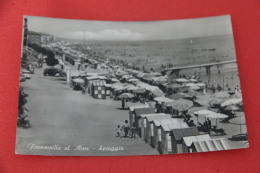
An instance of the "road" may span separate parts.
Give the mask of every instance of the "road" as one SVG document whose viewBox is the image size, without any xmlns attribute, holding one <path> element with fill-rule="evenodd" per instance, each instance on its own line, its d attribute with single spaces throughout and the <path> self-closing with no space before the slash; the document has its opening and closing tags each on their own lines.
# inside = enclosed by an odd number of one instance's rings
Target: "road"
<svg viewBox="0 0 260 173">
<path fill-rule="evenodd" d="M 144 155 L 159 154 L 156 150 L 152 148 L 141 139 L 139 138 L 134 139 L 130 138 L 125 139 L 116 137 L 116 126 L 123 123 L 128 117 L 128 111 L 119 109 L 122 103 L 111 99 L 101 100 L 94 99 L 88 94 L 82 95 L 80 91 L 74 91 L 67 85 L 65 79 L 52 77 L 45 77 L 42 75 L 43 69 L 36 69 L 35 74 L 31 75 L 31 79 L 20 84 L 24 87 L 24 91 L 29 94 L 27 106 L 29 112 L 29 116 L 32 127 L 28 129 L 17 128 L 17 138 L 16 153 L 19 154 L 42 155 L 71 155 L 75 156 L 110 155 Z M 41 149 L 31 146 L 54 146 L 60 149 L 51 150 Z M 100 146 L 105 147 L 117 147 L 121 151 L 99 150 Z M 64 150 L 64 147 L 69 147 L 69 150 Z"/>
</svg>

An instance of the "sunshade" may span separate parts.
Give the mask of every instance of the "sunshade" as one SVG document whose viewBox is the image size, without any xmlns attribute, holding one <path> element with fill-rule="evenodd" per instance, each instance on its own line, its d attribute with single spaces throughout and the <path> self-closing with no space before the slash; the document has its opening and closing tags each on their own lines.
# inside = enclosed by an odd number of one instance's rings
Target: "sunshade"
<svg viewBox="0 0 260 173">
<path fill-rule="evenodd" d="M 187 110 L 191 108 L 193 106 L 193 102 L 188 100 L 183 99 L 179 99 L 175 101 L 170 103 L 167 103 L 167 105 L 171 106 L 175 109 L 181 111 Z"/>
<path fill-rule="evenodd" d="M 188 82 L 190 81 L 184 78 L 178 78 L 180 79 L 175 79 L 175 81 L 183 83 L 184 82 Z"/>
<path fill-rule="evenodd" d="M 237 99 L 242 98 L 242 94 L 239 92 L 238 92 L 234 94 L 231 98 Z"/>
<path fill-rule="evenodd" d="M 199 94 L 197 92 L 193 90 L 189 90 L 188 93 L 189 96 L 194 97 L 192 96 L 197 96 Z"/>
<path fill-rule="evenodd" d="M 173 102 L 174 100 L 164 97 L 155 97 L 154 100 L 159 102 L 170 103 L 168 102 Z"/>
<path fill-rule="evenodd" d="M 197 90 L 202 89 L 200 87 L 195 85 L 196 86 L 193 86 L 189 87 L 189 90 Z"/>
<path fill-rule="evenodd" d="M 231 99 L 227 100 L 221 104 L 222 107 L 230 105 L 234 105 L 239 103 L 242 102 L 242 98 L 237 98 L 239 99 L 233 98 L 235 99 Z"/>
<path fill-rule="evenodd" d="M 207 118 L 211 118 L 216 119 L 216 128 L 217 126 L 217 119 L 229 118 L 228 117 L 228 116 L 224 114 L 218 113 L 211 113 L 213 114 L 208 114 L 204 116 Z"/>
<path fill-rule="evenodd" d="M 198 111 L 207 109 L 207 107 L 192 107 L 194 108 L 190 108 L 188 111 L 188 114 L 194 114 L 194 112 L 198 112 Z"/>
<path fill-rule="evenodd" d="M 133 94 L 129 93 L 124 93 L 120 95 L 119 94 L 118 98 L 133 98 L 135 96 Z"/>
<path fill-rule="evenodd" d="M 135 86 L 131 86 L 127 88 L 128 91 L 132 91 L 140 88 Z"/>
<path fill-rule="evenodd" d="M 109 79 L 113 82 L 119 82 L 119 80 L 115 78 L 114 78 Z"/>
<path fill-rule="evenodd" d="M 197 83 L 196 85 L 200 87 L 204 87 L 206 85 L 203 83 Z"/>
<path fill-rule="evenodd" d="M 172 83 L 172 84 L 167 85 L 168 88 L 177 89 L 178 88 L 182 88 L 186 86 L 175 83 Z"/>
<path fill-rule="evenodd" d="M 204 109 L 202 110 L 201 110 L 194 112 L 194 114 L 199 115 L 204 115 L 215 114 L 215 112 L 205 109 Z"/>
<path fill-rule="evenodd" d="M 224 98 L 228 98 L 230 95 L 228 93 L 224 92 L 216 92 L 216 93 L 212 95 L 212 97 L 224 99 Z"/>
<path fill-rule="evenodd" d="M 73 79 L 73 82 L 80 83 L 84 83 L 84 80 L 80 78 L 75 78 L 77 79 Z"/>
<path fill-rule="evenodd" d="M 218 113 L 213 113 L 205 115 L 206 118 L 211 118 L 218 119 L 227 118 L 228 116 L 224 114 Z"/>
<path fill-rule="evenodd" d="M 237 117 L 230 120 L 228 121 L 233 124 L 240 125 L 240 130 L 240 134 L 242 134 L 242 126 L 241 128 L 242 125 L 246 125 L 246 121 L 244 116 L 240 116 L 242 117 Z"/>
<path fill-rule="evenodd" d="M 215 99 L 211 99 L 208 103 L 211 105 L 219 105 L 225 101 L 225 99 L 217 98 L 213 98 Z"/>
<path fill-rule="evenodd" d="M 138 94 L 142 94 L 146 92 L 146 90 L 142 88 L 139 88 L 134 90 L 131 92 Z"/>
<path fill-rule="evenodd" d="M 201 105 L 207 105 L 209 103 L 210 97 L 209 95 L 198 95 L 196 96 L 197 98 L 195 101 Z"/>
<path fill-rule="evenodd" d="M 231 123 L 241 125 L 245 125 L 246 124 L 245 117 L 243 116 L 239 117 L 237 117 L 230 120 L 228 121 Z"/>
<path fill-rule="evenodd" d="M 197 80 L 195 79 L 189 79 L 189 81 L 193 82 L 197 82 Z"/>
<path fill-rule="evenodd" d="M 195 83 L 188 83 L 184 85 L 188 87 L 195 86 L 197 85 Z"/>
<path fill-rule="evenodd" d="M 235 106 L 231 105 L 227 106 L 224 110 L 228 111 L 232 111 L 239 110 L 239 108 Z"/>
<path fill-rule="evenodd" d="M 128 80 L 130 82 L 139 81 L 139 79 L 133 78 L 132 78 Z"/>
<path fill-rule="evenodd" d="M 168 98 L 176 100 L 182 98 L 184 98 L 188 96 L 187 94 L 178 93 L 176 94 L 172 94 L 169 96 L 167 96 Z"/>
</svg>

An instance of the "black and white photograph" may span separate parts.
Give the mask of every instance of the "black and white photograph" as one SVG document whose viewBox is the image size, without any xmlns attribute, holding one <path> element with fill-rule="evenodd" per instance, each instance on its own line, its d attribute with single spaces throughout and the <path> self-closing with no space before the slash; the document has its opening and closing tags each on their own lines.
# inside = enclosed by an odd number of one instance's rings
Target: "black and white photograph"
<svg viewBox="0 0 260 173">
<path fill-rule="evenodd" d="M 175 154 L 220 151 L 245 148 L 249 147 L 244 108 L 231 20 L 229 15 L 189 19 L 132 22 L 114 21 L 100 21 L 64 19 L 29 16 L 23 18 L 20 76 L 16 140 L 16 154 L 29 155 L 72 156 L 115 156 Z"/>
</svg>

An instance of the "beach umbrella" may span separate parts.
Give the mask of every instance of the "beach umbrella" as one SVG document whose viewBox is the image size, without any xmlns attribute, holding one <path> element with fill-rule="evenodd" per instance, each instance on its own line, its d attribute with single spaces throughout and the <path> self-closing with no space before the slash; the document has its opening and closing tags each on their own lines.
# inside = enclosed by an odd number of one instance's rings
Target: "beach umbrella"
<svg viewBox="0 0 260 173">
<path fill-rule="evenodd" d="M 197 80 L 192 78 L 193 79 L 189 79 L 190 82 L 197 82 Z"/>
<path fill-rule="evenodd" d="M 201 105 L 208 105 L 210 99 L 211 99 L 209 95 L 197 95 L 196 98 L 195 102 L 199 103 Z"/>
<path fill-rule="evenodd" d="M 209 114 L 205 115 L 206 118 L 209 118 L 216 119 L 216 128 L 217 126 L 217 119 L 229 118 L 228 117 L 228 116 L 224 114 L 218 113 L 214 113 L 216 112 Z"/>
<path fill-rule="evenodd" d="M 234 105 L 242 102 L 242 98 L 234 99 L 236 98 L 227 100 L 221 104 L 222 107 L 230 105 Z"/>
<path fill-rule="evenodd" d="M 73 79 L 73 82 L 78 83 L 84 83 L 85 81 L 84 80 L 80 78 L 75 78 L 77 79 Z"/>
<path fill-rule="evenodd" d="M 219 105 L 225 101 L 225 99 L 217 98 L 213 98 L 215 99 L 211 99 L 208 103 L 211 105 Z"/>
<path fill-rule="evenodd" d="M 211 96 L 213 97 L 222 99 L 227 98 L 230 96 L 228 93 L 224 92 L 217 92 Z"/>
<path fill-rule="evenodd" d="M 202 107 L 193 107 L 189 109 L 187 113 L 190 114 L 195 114 L 193 113 L 198 111 L 207 109 L 208 108 L 204 106 Z"/>
<path fill-rule="evenodd" d="M 164 92 L 157 87 L 153 87 L 148 89 L 155 97 L 164 97 L 165 96 Z"/>
<path fill-rule="evenodd" d="M 168 102 L 173 102 L 174 100 L 164 97 L 155 97 L 154 100 L 159 102 L 170 103 Z"/>
<path fill-rule="evenodd" d="M 188 87 L 196 86 L 196 84 L 194 83 L 188 83 L 184 85 Z"/>
<path fill-rule="evenodd" d="M 235 106 L 231 105 L 227 106 L 224 110 L 229 111 L 235 111 L 240 109 Z"/>
<path fill-rule="evenodd" d="M 140 88 L 135 86 L 130 86 L 126 89 L 129 91 L 132 91 Z"/>
<path fill-rule="evenodd" d="M 182 83 L 188 82 L 190 81 L 184 78 L 178 78 L 180 79 L 175 79 L 175 81 Z"/>
<path fill-rule="evenodd" d="M 244 117 L 245 116 L 244 112 L 236 112 L 236 116 L 239 117 Z"/>
<path fill-rule="evenodd" d="M 172 94 L 166 97 L 168 97 L 168 98 L 176 100 L 182 98 L 188 97 L 188 95 L 184 93 L 179 93 L 175 94 Z"/>
<path fill-rule="evenodd" d="M 114 78 L 109 79 L 113 82 L 119 82 L 119 80 L 115 78 Z"/>
<path fill-rule="evenodd" d="M 197 90 L 202 89 L 200 87 L 195 85 L 196 86 L 193 86 L 189 87 L 189 90 Z"/>
<path fill-rule="evenodd" d="M 195 97 L 199 94 L 197 92 L 193 90 L 189 90 L 188 93 L 189 96 L 194 97 L 195 95 Z"/>
<path fill-rule="evenodd" d="M 120 95 L 119 94 L 118 98 L 125 98 L 125 99 L 129 98 L 133 98 L 135 96 L 133 94 L 129 93 L 124 93 Z"/>
<path fill-rule="evenodd" d="M 177 89 L 178 88 L 182 88 L 186 86 L 175 83 L 172 83 L 172 84 L 167 85 L 167 88 Z"/>
<path fill-rule="evenodd" d="M 235 93 L 235 94 L 231 96 L 231 98 L 238 99 L 242 98 L 242 94 L 239 92 Z"/>
<path fill-rule="evenodd" d="M 132 82 L 139 81 L 139 79 L 133 78 L 132 78 L 127 81 Z"/>
<path fill-rule="evenodd" d="M 146 90 L 142 88 L 139 88 L 132 91 L 132 92 L 136 94 L 142 94 L 146 92 Z"/>
<path fill-rule="evenodd" d="M 212 114 L 216 113 L 207 109 L 202 109 L 200 110 L 199 110 L 193 113 L 195 116 L 196 114 L 197 120 L 198 123 L 198 116 L 203 116 L 211 114 Z"/>
<path fill-rule="evenodd" d="M 205 87 L 205 84 L 203 83 L 197 83 L 196 85 L 200 87 Z"/>
<path fill-rule="evenodd" d="M 183 99 L 179 99 L 173 102 L 167 103 L 168 106 L 171 106 L 175 109 L 180 111 L 184 111 L 189 109 L 193 106 L 193 102 L 188 100 Z"/>
<path fill-rule="evenodd" d="M 194 112 L 194 114 L 199 115 L 206 115 L 213 114 L 217 113 L 206 109 L 204 109 Z"/>
<path fill-rule="evenodd" d="M 242 134 L 242 126 L 241 128 L 242 125 L 246 125 L 246 121 L 244 116 L 240 116 L 242 117 L 237 117 L 230 120 L 228 121 L 233 124 L 240 125 L 240 130 L 240 134 Z"/>
</svg>

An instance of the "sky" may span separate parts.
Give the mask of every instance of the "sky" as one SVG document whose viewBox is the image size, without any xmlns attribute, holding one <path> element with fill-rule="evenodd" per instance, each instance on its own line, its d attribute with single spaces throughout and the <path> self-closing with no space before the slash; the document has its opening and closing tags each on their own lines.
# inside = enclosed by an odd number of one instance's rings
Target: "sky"
<svg viewBox="0 0 260 173">
<path fill-rule="evenodd" d="M 218 35 L 228 34 L 232 34 L 232 29 L 230 17 L 228 14 L 223 16 L 202 18 L 193 19 L 175 20 L 154 21 L 134 22 L 91 21 L 87 20 L 76 20 L 66 19 L 50 18 L 40 17 L 24 16 L 28 18 L 28 29 L 31 31 L 40 32 L 53 35 L 60 38 L 82 40 L 105 41 L 127 41 L 150 40 L 163 40 L 178 39 L 198 37 Z"/>
</svg>

